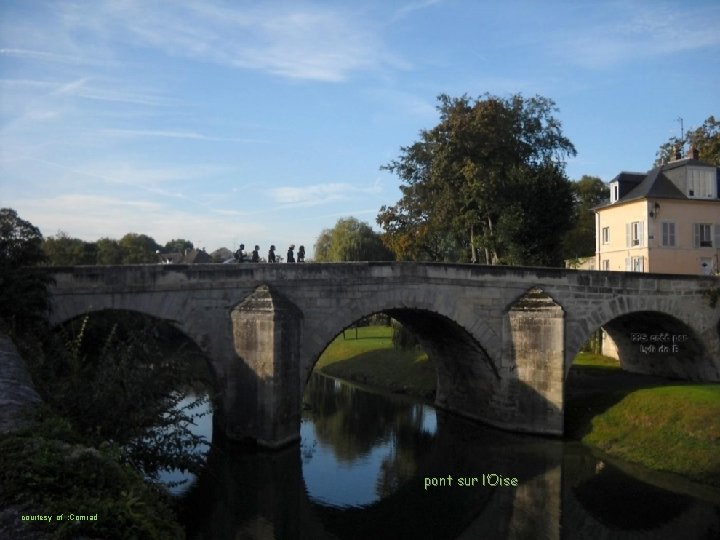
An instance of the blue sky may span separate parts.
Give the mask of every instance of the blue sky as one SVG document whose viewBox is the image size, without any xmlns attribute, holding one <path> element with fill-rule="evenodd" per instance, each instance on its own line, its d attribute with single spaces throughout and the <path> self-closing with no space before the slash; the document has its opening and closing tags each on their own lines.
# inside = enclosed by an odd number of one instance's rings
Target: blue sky
<svg viewBox="0 0 720 540">
<path fill-rule="evenodd" d="M 162 244 L 179 236 L 209 250 L 259 243 L 264 253 L 272 242 L 283 252 L 291 242 L 311 248 L 321 230 L 350 214 L 373 225 L 381 204 L 393 205 L 400 197 L 397 178 L 379 169 L 437 121 L 436 95 L 539 94 L 555 100 L 564 131 L 579 151 L 566 168 L 571 180 L 590 173 L 608 181 L 621 170 L 645 171 L 651 167 L 660 144 L 679 132 L 679 116 L 687 127 L 698 127 L 710 114 L 720 117 L 720 2 L 604 1 L 463 1 L 459 0 L 327 2 L 157 1 L 153 0 L 5 1 L 0 2 L 0 206 L 11 206 L 48 236 L 63 232 L 88 240 L 119 238 L 127 232 L 146 233 Z"/>
</svg>

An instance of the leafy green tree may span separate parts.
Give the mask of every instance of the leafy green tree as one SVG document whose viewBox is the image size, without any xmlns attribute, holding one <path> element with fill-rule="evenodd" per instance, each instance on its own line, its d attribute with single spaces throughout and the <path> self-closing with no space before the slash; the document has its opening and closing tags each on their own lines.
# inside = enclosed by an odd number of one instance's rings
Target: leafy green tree
<svg viewBox="0 0 720 540">
<path fill-rule="evenodd" d="M 233 252 L 225 247 L 221 247 L 214 251 L 210 255 L 211 261 L 217 263 L 221 263 L 233 257 Z"/>
<path fill-rule="evenodd" d="M 108 238 L 101 238 L 95 243 L 97 252 L 96 260 L 97 264 L 104 265 L 119 265 L 123 263 L 124 257 L 124 253 L 122 248 L 117 240 Z"/>
<path fill-rule="evenodd" d="M 184 253 L 185 250 L 191 250 L 195 247 L 192 242 L 184 239 L 172 239 L 171 241 L 167 242 L 165 246 L 162 251 L 165 253 Z"/>
<path fill-rule="evenodd" d="M 711 115 L 704 122 L 701 126 L 695 129 L 691 129 L 686 132 L 683 138 L 676 137 L 672 137 L 665 143 L 661 145 L 656 155 L 655 166 L 659 166 L 675 159 L 676 152 L 684 148 L 696 148 L 698 152 L 698 156 L 700 160 L 720 167 L 720 122 Z"/>
<path fill-rule="evenodd" d="M 57 266 L 88 265 L 96 264 L 97 250 L 96 245 L 77 238 L 70 237 L 66 232 L 61 231 L 54 237 L 49 237 L 44 240 L 43 245 L 43 249 L 47 253 L 50 265 Z"/>
<path fill-rule="evenodd" d="M 36 267 L 47 262 L 47 257 L 42 248 L 42 235 L 37 227 L 18 217 L 17 212 L 9 208 L 1 208 L 0 213 L 0 319 L 5 320 L 12 329 L 41 323 L 48 310 L 47 286 L 51 281 L 47 274 Z"/>
<path fill-rule="evenodd" d="M 191 433 L 188 427 L 194 416 L 193 409 L 201 402 L 200 398 L 186 406 L 179 406 L 185 397 L 183 389 L 190 388 L 196 377 L 190 358 L 191 352 L 161 350 L 154 320 L 141 314 L 126 313 L 120 318 L 113 314 L 101 312 L 72 321 L 48 342 L 42 360 L 32 365 L 38 388 L 47 404 L 60 413 L 87 442 L 97 447 L 110 440 L 123 447 L 128 461 L 148 476 L 156 477 L 161 468 L 178 468 L 197 471 L 202 462 L 201 457 L 193 451 L 204 439 Z M 176 344 L 181 338 L 173 334 Z"/>
<path fill-rule="evenodd" d="M 442 95 L 438 98 L 439 124 L 432 129 L 420 131 L 420 141 L 401 149 L 401 156 L 383 167 L 399 176 L 404 185 L 399 186 L 403 196 L 395 206 L 381 208 L 377 220 L 385 232 L 383 239 L 400 258 L 416 260 L 447 260 L 458 246 L 466 254 L 458 259 L 478 261 L 478 249 L 484 251 L 486 263 L 512 262 L 525 264 L 543 259 L 534 248 L 529 251 L 505 244 L 517 237 L 527 237 L 531 229 L 516 220 L 521 219 L 537 223 L 544 212 L 536 205 L 519 211 L 515 195 L 518 187 L 528 188 L 528 181 L 541 183 L 531 188 L 533 193 L 557 188 L 567 181 L 564 175 L 564 158 L 575 154 L 574 145 L 562 134 L 560 122 L 552 115 L 556 110 L 553 100 L 542 97 L 525 98 L 518 94 L 506 99 L 487 94 L 474 100 L 465 95 L 459 98 Z M 553 215 L 554 228 L 544 227 L 536 235 L 551 234 L 547 241 L 559 244 L 566 217 Z M 535 246 L 548 243 L 538 238 L 531 241 Z M 504 231 L 498 229 L 502 217 Z M 560 213 L 572 212 L 569 206 Z"/>
<path fill-rule="evenodd" d="M 584 175 L 580 180 L 571 183 L 573 195 L 573 220 L 571 229 L 567 231 L 563 239 L 563 259 L 576 259 L 591 256 L 595 253 L 596 244 L 595 233 L 595 215 L 593 208 L 608 201 L 609 187 L 598 177 Z"/>
<path fill-rule="evenodd" d="M 573 202 L 571 185 L 553 163 L 544 163 L 515 169 L 507 177 L 503 192 L 506 199 L 503 203 L 503 211 L 497 222 L 496 235 L 498 245 L 502 247 L 502 263 L 516 265 L 551 266 L 559 265 L 562 259 L 562 235 L 571 225 L 572 215 L 571 211 Z"/>
<path fill-rule="evenodd" d="M 160 248 L 153 238 L 143 234 L 128 233 L 118 242 L 123 252 L 123 264 L 132 264 L 153 263 L 157 262 L 157 252 Z"/>
<path fill-rule="evenodd" d="M 323 230 L 317 240 L 315 246 L 315 262 L 373 261 L 394 260 L 393 253 L 385 246 L 377 233 L 366 223 L 360 221 L 353 217 L 339 219 L 333 228 Z"/>
</svg>

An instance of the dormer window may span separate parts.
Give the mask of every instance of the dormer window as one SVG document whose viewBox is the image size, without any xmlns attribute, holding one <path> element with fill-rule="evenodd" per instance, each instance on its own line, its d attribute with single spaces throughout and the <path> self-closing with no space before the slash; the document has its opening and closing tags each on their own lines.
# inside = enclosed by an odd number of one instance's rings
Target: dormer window
<svg viewBox="0 0 720 540">
<path fill-rule="evenodd" d="M 717 186 L 715 169 L 709 168 L 701 168 L 689 167 L 687 171 L 687 194 L 688 198 L 699 199 L 717 199 Z"/>
<path fill-rule="evenodd" d="M 619 197 L 619 186 L 618 182 L 612 182 L 610 185 L 610 203 L 614 203 L 618 201 Z"/>
</svg>

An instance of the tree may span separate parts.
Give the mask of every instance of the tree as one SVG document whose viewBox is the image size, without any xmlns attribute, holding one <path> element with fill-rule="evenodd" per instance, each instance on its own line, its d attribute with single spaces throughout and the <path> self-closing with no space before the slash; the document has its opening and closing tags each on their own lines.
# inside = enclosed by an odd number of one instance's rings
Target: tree
<svg viewBox="0 0 720 540">
<path fill-rule="evenodd" d="M 661 145 L 656 155 L 655 166 L 659 166 L 675 159 L 676 152 L 682 153 L 682 149 L 688 147 L 693 147 L 697 149 L 700 160 L 720 167 L 720 122 L 710 115 L 699 128 L 688 130 L 682 138 L 672 137 L 665 143 Z"/>
<path fill-rule="evenodd" d="M 122 248 L 117 240 L 108 238 L 100 238 L 96 243 L 97 256 L 96 257 L 96 263 L 100 265 L 119 265 L 123 263 L 124 255 Z"/>
<path fill-rule="evenodd" d="M 47 262 L 47 257 L 42 248 L 42 235 L 37 227 L 18 217 L 17 212 L 9 208 L 1 208 L 0 213 L 0 317 L 14 327 L 21 327 L 28 324 L 36 324 L 42 320 L 48 309 L 47 286 L 51 281 L 47 274 L 37 269 L 37 266 Z"/>
<path fill-rule="evenodd" d="M 96 263 L 97 253 L 97 246 L 93 243 L 86 242 L 78 238 L 72 238 L 66 232 L 60 231 L 55 237 L 49 237 L 44 240 L 43 245 L 43 249 L 48 256 L 50 264 L 54 266 L 89 265 Z"/>
<path fill-rule="evenodd" d="M 230 259 L 233 258 L 233 252 L 229 249 L 225 247 L 221 247 L 211 253 L 210 255 L 212 262 L 221 263 Z"/>
<path fill-rule="evenodd" d="M 573 195 L 573 210 L 572 227 L 566 233 L 563 239 L 563 259 L 575 259 L 594 255 L 596 247 L 595 241 L 595 215 L 593 208 L 609 200 L 609 187 L 598 177 L 583 175 L 580 180 L 571 183 Z"/>
<path fill-rule="evenodd" d="M 442 95 L 438 98 L 439 124 L 432 129 L 420 131 L 420 141 L 401 149 L 401 157 L 382 167 L 397 174 L 405 185 L 400 186 L 403 196 L 395 206 L 381 208 L 377 220 L 385 232 L 383 239 L 401 258 L 414 259 L 446 260 L 459 248 L 463 254 L 458 259 L 478 261 L 477 249 L 483 250 L 488 263 L 506 262 L 527 263 L 546 258 L 535 252 L 506 244 L 521 236 L 526 239 L 533 232 L 525 224 L 514 221 L 520 219 L 539 224 L 548 212 L 534 204 L 520 209 L 514 196 L 519 186 L 536 194 L 544 189 L 549 192 L 568 182 L 564 175 L 564 157 L 576 154 L 573 145 L 562 133 L 560 122 L 551 115 L 556 109 L 553 101 L 543 97 L 524 98 L 518 94 L 506 99 L 487 94 L 472 101 L 466 94 L 458 99 Z M 533 245 L 558 243 L 568 219 L 560 215 L 551 217 L 555 228 L 544 227 L 535 235 L 546 234 L 546 239 L 532 238 Z M 541 198 L 553 202 L 552 193 L 547 193 Z M 561 186 L 560 200 L 565 196 L 566 188 Z M 572 210 L 557 208 L 564 215 Z"/>
<path fill-rule="evenodd" d="M 128 233 L 118 242 L 123 252 L 123 264 L 133 264 L 152 263 L 157 262 L 157 252 L 160 248 L 153 238 L 143 234 Z"/>
<path fill-rule="evenodd" d="M 172 239 L 171 241 L 167 242 L 165 246 L 162 251 L 165 253 L 183 253 L 187 250 L 192 250 L 194 247 L 193 243 L 187 240 L 183 239 Z"/>
<path fill-rule="evenodd" d="M 555 164 L 546 163 L 513 169 L 508 176 L 502 192 L 507 199 L 502 204 L 504 209 L 498 220 L 496 229 L 497 245 L 502 246 L 502 263 L 515 265 L 552 266 L 559 264 L 562 259 L 562 248 L 561 235 L 571 226 L 573 197 L 571 185 L 557 169 Z"/>
<path fill-rule="evenodd" d="M 314 247 L 315 251 L 315 262 L 373 261 L 394 260 L 393 253 L 384 245 L 379 236 L 367 223 L 361 222 L 352 216 L 348 218 L 339 219 L 333 228 L 323 230 L 318 238 Z"/>
</svg>

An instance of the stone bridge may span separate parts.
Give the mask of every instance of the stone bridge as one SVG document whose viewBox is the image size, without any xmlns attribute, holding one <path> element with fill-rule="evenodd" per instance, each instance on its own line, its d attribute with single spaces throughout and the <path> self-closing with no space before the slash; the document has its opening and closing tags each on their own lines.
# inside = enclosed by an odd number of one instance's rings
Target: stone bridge
<svg viewBox="0 0 720 540">
<path fill-rule="evenodd" d="M 718 281 L 709 277 L 430 263 L 363 263 L 329 264 L 229 264 L 62 267 L 50 269 L 56 283 L 50 288 L 52 306 L 51 323 L 55 325 L 89 312 L 101 310 L 132 310 L 168 321 L 197 343 L 209 359 L 221 392 L 221 410 L 216 412 L 216 428 L 233 440 L 249 439 L 272 448 L 298 439 L 303 390 L 317 359 L 336 335 L 362 317 L 378 312 L 387 313 L 414 332 L 437 366 L 436 406 L 508 430 L 561 435 L 564 423 L 564 382 L 575 355 L 593 332 L 603 327 L 615 343 L 624 370 L 695 380 L 720 381 L 720 307 L 711 307 L 708 292 Z"/>
</svg>

